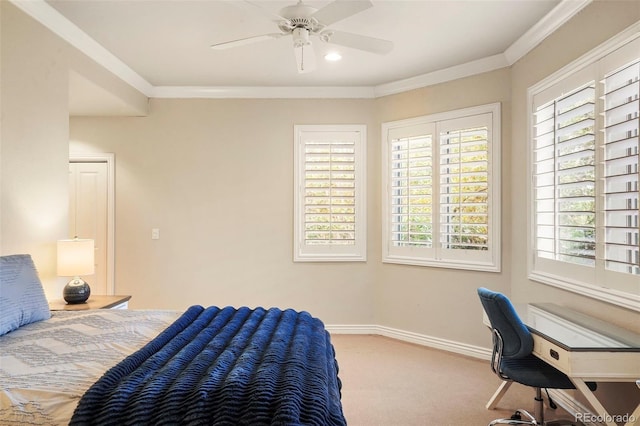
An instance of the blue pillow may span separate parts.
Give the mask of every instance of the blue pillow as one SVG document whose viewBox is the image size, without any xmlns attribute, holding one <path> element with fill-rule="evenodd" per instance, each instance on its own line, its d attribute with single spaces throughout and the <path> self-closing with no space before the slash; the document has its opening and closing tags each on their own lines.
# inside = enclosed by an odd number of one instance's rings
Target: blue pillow
<svg viewBox="0 0 640 426">
<path fill-rule="evenodd" d="M 0 257 L 0 336 L 27 324 L 51 318 L 47 299 L 33 262 L 30 255 L 11 255 Z"/>
</svg>

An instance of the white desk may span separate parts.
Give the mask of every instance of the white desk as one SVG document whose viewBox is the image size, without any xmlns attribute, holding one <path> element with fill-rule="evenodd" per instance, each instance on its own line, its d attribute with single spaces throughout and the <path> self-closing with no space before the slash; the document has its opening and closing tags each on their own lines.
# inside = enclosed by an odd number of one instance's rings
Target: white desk
<svg viewBox="0 0 640 426">
<path fill-rule="evenodd" d="M 540 358 L 566 374 L 600 416 L 608 426 L 618 426 L 595 395 L 586 385 L 585 381 L 618 382 L 634 382 L 640 379 L 640 333 L 621 328 L 600 320 L 554 304 L 528 304 L 515 307 L 521 319 L 532 332 L 534 343 L 533 354 Z M 486 406 L 491 409 L 507 390 L 509 382 L 504 382 Z M 633 425 L 640 417 L 640 403 L 630 416 L 627 426 Z M 485 324 L 490 325 L 485 313 L 484 318 Z M 640 329 L 640 320 L 636 327 Z"/>
</svg>

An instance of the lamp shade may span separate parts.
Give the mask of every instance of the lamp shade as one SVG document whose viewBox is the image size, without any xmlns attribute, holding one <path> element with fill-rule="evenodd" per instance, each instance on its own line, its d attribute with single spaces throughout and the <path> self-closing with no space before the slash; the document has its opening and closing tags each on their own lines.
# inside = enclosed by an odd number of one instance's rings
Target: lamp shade
<svg viewBox="0 0 640 426">
<path fill-rule="evenodd" d="M 94 262 L 95 253 L 94 252 L 94 239 L 76 239 L 69 240 L 59 240 L 57 243 L 57 274 L 60 276 L 77 276 L 94 274 L 95 269 Z"/>
</svg>

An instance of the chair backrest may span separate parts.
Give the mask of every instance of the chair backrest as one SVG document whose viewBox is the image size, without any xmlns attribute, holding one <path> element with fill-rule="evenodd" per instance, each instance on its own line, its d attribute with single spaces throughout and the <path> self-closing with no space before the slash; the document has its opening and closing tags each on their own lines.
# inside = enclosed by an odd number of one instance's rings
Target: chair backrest
<svg viewBox="0 0 640 426">
<path fill-rule="evenodd" d="M 533 338 L 530 332 L 519 317 L 509 299 L 501 293 L 495 292 L 482 287 L 477 290 L 481 302 L 491 324 L 492 328 L 497 330 L 502 338 L 503 344 L 502 357 L 508 359 L 521 358 L 530 354 L 533 349 Z"/>
</svg>

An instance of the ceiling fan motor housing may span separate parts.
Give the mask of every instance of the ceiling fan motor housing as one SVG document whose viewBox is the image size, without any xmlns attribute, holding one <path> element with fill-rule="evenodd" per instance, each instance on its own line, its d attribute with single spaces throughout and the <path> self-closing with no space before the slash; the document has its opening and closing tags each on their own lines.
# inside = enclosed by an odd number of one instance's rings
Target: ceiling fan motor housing
<svg viewBox="0 0 640 426">
<path fill-rule="evenodd" d="M 318 32 L 324 28 L 324 25 L 322 25 L 314 18 L 295 17 L 297 18 L 291 18 L 286 21 L 280 22 L 278 25 L 281 31 L 285 33 L 291 33 L 294 29 L 301 28 L 307 29 L 309 32 L 314 33 Z"/>
<path fill-rule="evenodd" d="M 318 32 L 318 31 L 325 26 L 319 24 L 318 20 L 313 17 L 313 16 L 318 10 L 299 1 L 296 5 L 288 6 L 280 10 L 280 16 L 286 18 L 286 21 L 279 23 L 279 27 L 283 32 L 292 33 L 297 29 L 305 29 L 310 33 Z"/>
</svg>

